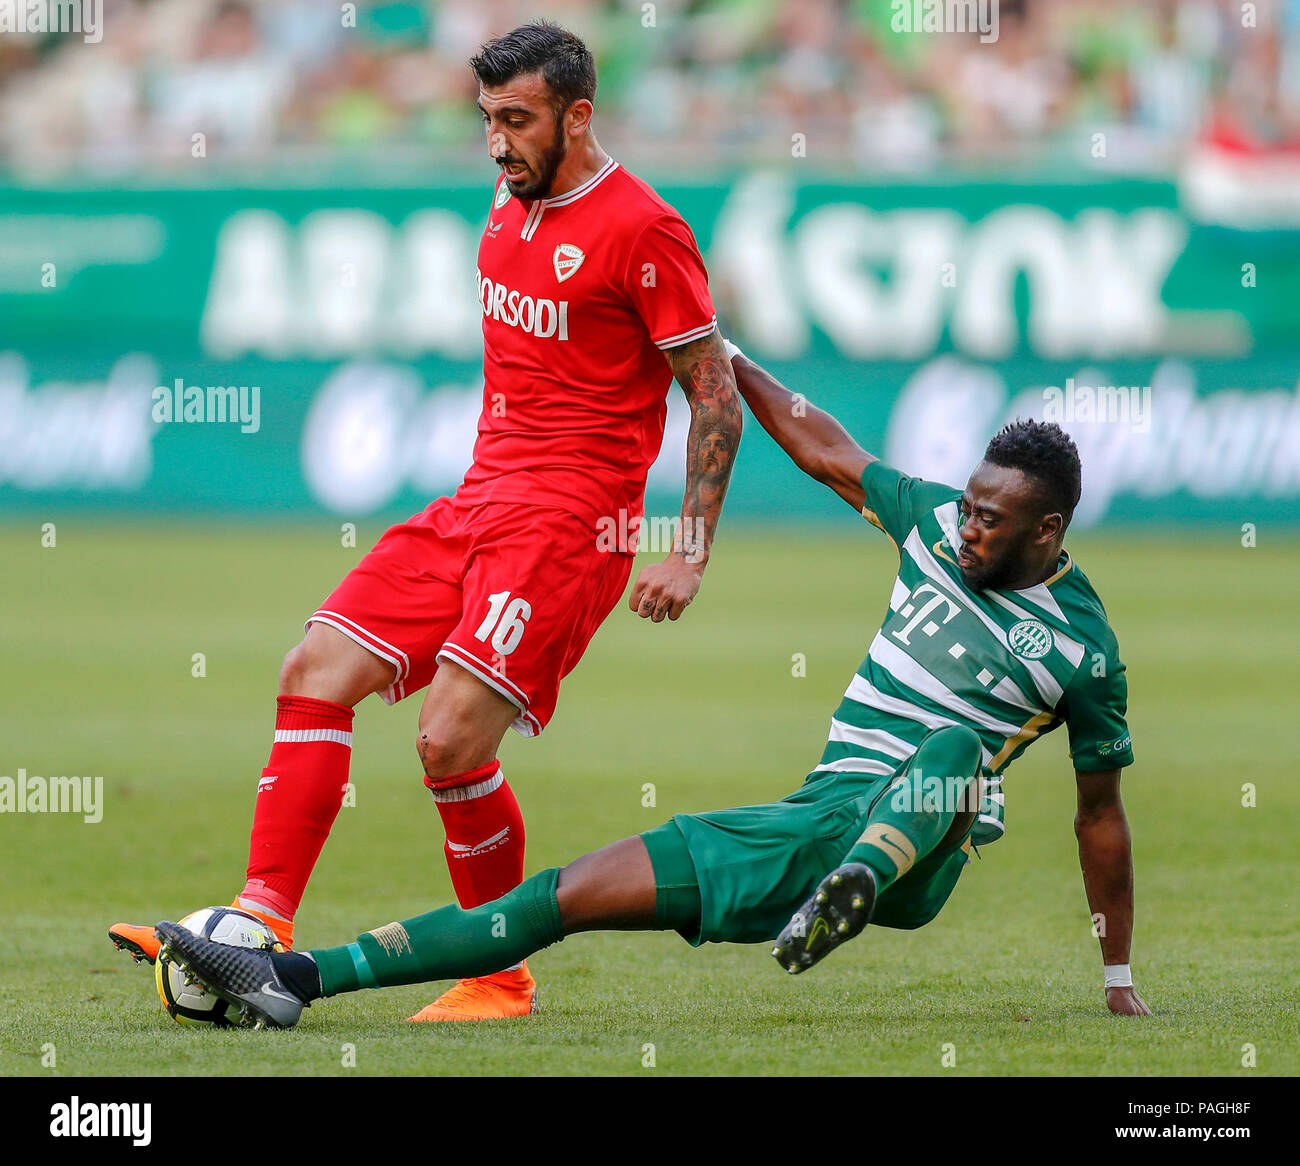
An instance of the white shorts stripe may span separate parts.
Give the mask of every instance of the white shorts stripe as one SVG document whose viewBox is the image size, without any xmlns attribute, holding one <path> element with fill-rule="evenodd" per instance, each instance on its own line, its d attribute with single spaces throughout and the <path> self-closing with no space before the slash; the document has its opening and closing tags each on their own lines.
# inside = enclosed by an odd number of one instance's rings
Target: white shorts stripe
<svg viewBox="0 0 1300 1166">
<path fill-rule="evenodd" d="M 309 628 L 312 622 L 320 622 L 333 627 L 359 644 L 375 655 L 391 663 L 397 670 L 395 682 L 402 680 L 409 674 L 410 664 L 408 655 L 350 619 L 337 613 L 323 609 L 317 611 L 310 617 L 305 626 Z"/>
<path fill-rule="evenodd" d="M 527 695 L 519 687 L 472 654 L 454 643 L 448 642 L 442 646 L 437 656 L 439 662 L 443 661 L 444 656 L 459 664 L 463 664 L 489 682 L 491 686 L 518 706 L 522 710 L 526 710 L 528 703 Z"/>
<path fill-rule="evenodd" d="M 449 661 L 468 670 L 519 708 L 521 715 L 513 722 L 513 726 L 522 736 L 534 736 L 541 732 L 541 723 L 528 710 L 529 701 L 526 693 L 499 673 L 490 668 L 480 660 L 455 644 L 448 642 L 443 645 L 436 657 L 439 664 Z"/>
</svg>

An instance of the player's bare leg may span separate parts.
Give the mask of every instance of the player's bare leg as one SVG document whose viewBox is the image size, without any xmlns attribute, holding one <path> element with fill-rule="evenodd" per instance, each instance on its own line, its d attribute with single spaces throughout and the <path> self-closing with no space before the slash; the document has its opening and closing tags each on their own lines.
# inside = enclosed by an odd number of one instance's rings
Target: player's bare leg
<svg viewBox="0 0 1300 1166">
<path fill-rule="evenodd" d="M 279 694 L 304 696 L 354 708 L 368 694 L 384 691 L 393 680 L 394 667 L 336 629 L 323 623 L 312 623 L 301 641 L 284 658 L 279 679 Z"/>
<path fill-rule="evenodd" d="M 579 859 L 561 870 L 543 871 L 503 897 L 470 910 L 448 907 L 367 933 L 354 944 L 302 954 L 278 954 L 214 944 L 173 923 L 159 923 L 158 937 L 168 945 L 168 954 L 209 990 L 233 1004 L 245 1024 L 289 1027 L 296 1023 L 303 1007 L 315 999 L 361 988 L 423 982 L 482 970 L 499 959 L 504 949 L 517 959 L 573 933 L 597 929 L 642 930 L 655 926 L 657 891 L 655 872 L 644 840 L 635 835 Z"/>
<path fill-rule="evenodd" d="M 594 930 L 638 930 L 651 928 L 655 919 L 657 892 L 655 872 L 645 843 L 639 835 L 623 839 L 584 856 L 561 869 L 557 885 L 557 898 L 565 935 Z"/>
<path fill-rule="evenodd" d="M 519 807 L 496 758 L 503 736 L 520 712 L 516 706 L 469 671 L 451 663 L 444 663 L 433 677 L 422 706 L 417 744 L 426 780 L 446 829 L 445 854 L 459 906 L 469 909 L 498 898 L 519 884 L 523 877 L 524 827 Z M 409 1019 L 416 1021 L 447 1021 L 493 1019 L 528 1014 L 536 1009 L 536 984 L 524 963 L 462 981 Z"/>
<path fill-rule="evenodd" d="M 293 915 L 340 805 L 350 754 L 351 709 L 370 693 L 384 690 L 393 681 L 394 667 L 331 626 L 313 622 L 302 641 L 285 656 L 280 675 L 275 744 L 259 785 L 245 887 L 232 903 L 263 918 L 287 947 L 293 943 Z M 152 927 L 118 923 L 108 930 L 111 941 L 138 961 L 154 962 L 159 947 Z"/>
</svg>

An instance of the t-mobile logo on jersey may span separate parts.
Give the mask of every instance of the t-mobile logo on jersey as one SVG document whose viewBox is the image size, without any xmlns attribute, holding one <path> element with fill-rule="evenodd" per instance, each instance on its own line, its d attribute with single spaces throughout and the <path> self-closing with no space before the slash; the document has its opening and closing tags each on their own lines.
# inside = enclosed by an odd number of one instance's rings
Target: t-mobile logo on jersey
<svg viewBox="0 0 1300 1166">
<path fill-rule="evenodd" d="M 891 635 L 905 645 L 911 646 L 910 634 L 919 627 L 926 636 L 933 636 L 939 629 L 939 625 L 929 618 L 940 606 L 947 609 L 940 617 L 941 623 L 946 624 L 961 613 L 961 608 L 931 584 L 923 583 L 912 592 L 907 603 L 900 609 L 899 614 L 909 621 L 902 629 L 892 631 Z M 932 597 L 921 603 L 921 596 L 928 592 Z"/>
<path fill-rule="evenodd" d="M 568 301 L 554 301 L 548 298 L 525 295 L 483 276 L 476 268 L 476 285 L 478 298 L 485 316 L 542 338 L 555 337 L 560 340 L 568 340 Z"/>
</svg>

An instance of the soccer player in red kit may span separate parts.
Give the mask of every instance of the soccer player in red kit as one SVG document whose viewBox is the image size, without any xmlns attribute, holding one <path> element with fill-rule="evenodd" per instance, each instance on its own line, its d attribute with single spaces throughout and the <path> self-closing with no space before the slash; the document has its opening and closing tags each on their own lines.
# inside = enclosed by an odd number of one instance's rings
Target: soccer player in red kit
<svg viewBox="0 0 1300 1166">
<path fill-rule="evenodd" d="M 635 547 L 610 547 L 598 532 L 642 514 L 646 475 L 662 444 L 668 387 L 675 376 L 692 406 L 682 520 L 671 555 L 639 573 L 630 606 L 651 621 L 677 620 L 700 586 L 742 429 L 739 399 L 693 234 L 673 208 L 605 153 L 592 133 L 595 63 L 580 38 L 548 22 L 534 22 L 488 43 L 472 61 L 491 156 L 501 169 L 478 254 L 477 289 L 483 316 L 485 392 L 472 465 L 458 491 L 390 529 L 310 617 L 305 637 L 284 659 L 272 752 L 258 787 L 245 885 L 234 903 L 266 919 L 284 943 L 292 943 L 292 920 L 338 810 L 349 767 L 353 706 L 373 691 L 391 704 L 428 685 L 420 715 L 417 748 L 446 833 L 446 855 L 457 899 L 465 909 L 493 900 L 522 881 L 525 826 L 496 755 L 507 728 L 535 736 L 551 718 L 560 684 L 625 589 Z M 457 984 L 411 1020 L 466 1020 L 528 1014 L 535 1009 L 535 984 L 525 964 Z M 109 936 L 140 959 L 157 956 L 154 929 L 118 924 Z"/>
</svg>

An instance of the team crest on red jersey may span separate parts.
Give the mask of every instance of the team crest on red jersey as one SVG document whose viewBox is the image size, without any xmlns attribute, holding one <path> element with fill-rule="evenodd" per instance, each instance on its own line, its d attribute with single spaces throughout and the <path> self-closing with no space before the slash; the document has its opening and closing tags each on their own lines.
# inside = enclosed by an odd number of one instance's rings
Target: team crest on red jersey
<svg viewBox="0 0 1300 1166">
<path fill-rule="evenodd" d="M 584 261 L 585 255 L 583 251 L 574 244 L 562 243 L 556 246 L 553 256 L 553 263 L 557 281 L 563 282 L 575 273 Z"/>
</svg>

